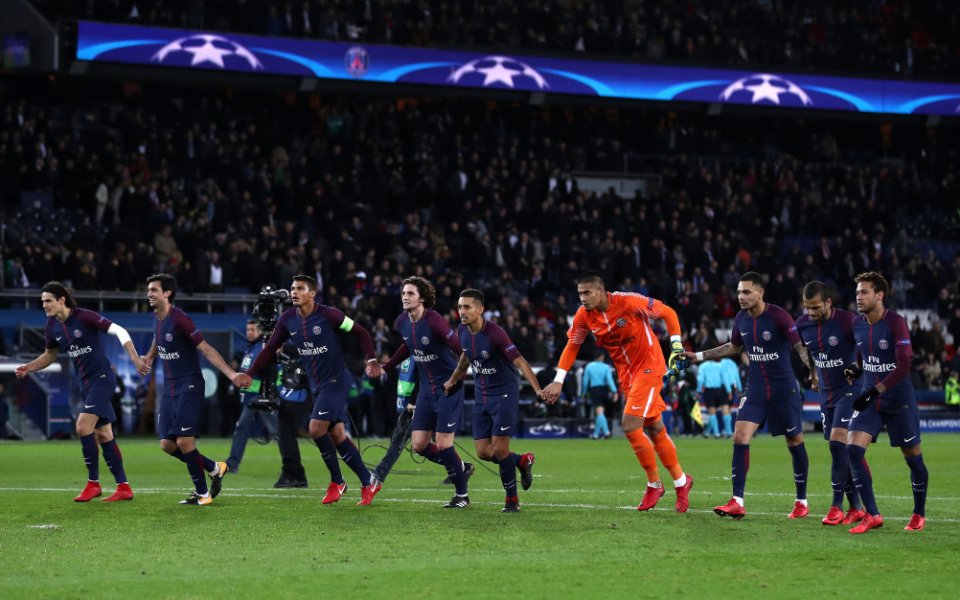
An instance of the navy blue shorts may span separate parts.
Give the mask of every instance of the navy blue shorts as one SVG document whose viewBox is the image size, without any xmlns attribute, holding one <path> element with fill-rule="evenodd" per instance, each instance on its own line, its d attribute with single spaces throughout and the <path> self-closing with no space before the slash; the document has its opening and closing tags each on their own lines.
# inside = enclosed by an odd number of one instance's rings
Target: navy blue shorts
<svg viewBox="0 0 960 600">
<path fill-rule="evenodd" d="M 773 436 L 785 435 L 792 438 L 802 433 L 802 398 L 799 388 L 795 386 L 791 388 L 772 388 L 770 395 L 771 400 L 767 400 L 765 394 L 756 394 L 760 398 L 755 397 L 748 391 L 742 400 L 737 415 L 737 421 L 746 421 L 756 423 L 761 426 L 766 423 L 768 432 Z"/>
<path fill-rule="evenodd" d="M 519 392 L 488 396 L 485 402 L 478 402 L 474 404 L 473 413 L 473 436 L 475 440 L 482 439 L 488 439 L 494 436 L 511 437 L 515 431 L 517 420 L 519 401 Z"/>
<path fill-rule="evenodd" d="M 910 401 L 904 409 L 894 412 L 890 412 L 876 409 L 875 401 L 862 411 L 854 411 L 849 429 L 853 431 L 863 431 L 871 434 L 875 441 L 882 427 L 885 425 L 889 436 L 890 446 L 895 447 L 911 448 L 921 443 L 919 413 L 916 402 Z"/>
<path fill-rule="evenodd" d="M 311 415 L 311 420 L 320 420 L 334 423 L 345 422 L 347 418 L 347 406 L 352 385 L 351 375 L 345 371 L 341 376 L 327 380 L 323 385 L 313 390 L 314 403 Z"/>
<path fill-rule="evenodd" d="M 95 377 L 85 389 L 81 389 L 80 395 L 81 403 L 80 413 L 92 414 L 99 417 L 96 426 L 98 428 L 116 421 L 117 416 L 111 402 L 116 386 L 116 379 L 106 374 Z"/>
<path fill-rule="evenodd" d="M 420 392 L 417 397 L 411 427 L 412 431 L 433 431 L 439 433 L 452 433 L 457 431 L 462 420 L 464 396 L 463 386 L 461 385 L 449 396 L 445 395 L 442 389 L 435 394 Z"/>
<path fill-rule="evenodd" d="M 845 387 L 830 392 L 826 402 L 821 401 L 821 416 L 824 439 L 829 441 L 833 428 L 849 429 L 853 413 L 853 401 L 856 397 L 853 388 Z M 820 397 L 823 401 L 823 391 Z"/>
<path fill-rule="evenodd" d="M 165 392 L 159 400 L 159 407 L 157 411 L 157 434 L 159 439 L 174 439 L 178 437 L 199 437 L 203 411 L 205 407 L 204 398 L 205 383 L 201 375 L 192 375 L 187 377 L 165 381 Z"/>
</svg>

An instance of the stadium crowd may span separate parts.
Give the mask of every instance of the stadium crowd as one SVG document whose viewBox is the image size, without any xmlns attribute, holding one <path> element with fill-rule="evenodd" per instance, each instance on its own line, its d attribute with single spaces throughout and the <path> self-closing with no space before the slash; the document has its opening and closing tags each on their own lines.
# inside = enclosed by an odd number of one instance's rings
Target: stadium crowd
<svg viewBox="0 0 960 600">
<path fill-rule="evenodd" d="M 370 323 L 380 352 L 397 346 L 389 324 L 398 312 L 399 280 L 414 273 L 437 282 L 439 311 L 454 320 L 457 293 L 467 285 L 485 288 L 491 309 L 532 363 L 547 363 L 563 345 L 569 316 L 578 305 L 572 281 L 578 271 L 592 266 L 606 274 L 609 288 L 645 292 L 676 307 L 695 349 L 714 345 L 714 331 L 736 314 L 736 278 L 747 269 L 768 273 L 767 299 L 799 315 L 799 287 L 814 277 L 838 285 L 841 306 L 851 306 L 853 274 L 871 268 L 888 273 L 895 289 L 892 306 L 934 310 L 937 318 L 916 336 L 918 377 L 922 388 L 938 387 L 959 360 L 944 338 L 960 339 L 958 225 L 955 214 L 957 153 L 949 132 L 906 124 L 823 123 L 651 111 L 627 111 L 447 100 L 346 100 L 126 88 L 127 95 L 102 88 L 96 100 L 79 100 L 65 83 L 45 89 L 5 91 L 0 123 L 0 182 L 5 224 L 3 287 L 36 287 L 57 278 L 79 289 L 142 290 L 146 276 L 159 270 L 175 274 L 185 292 L 256 291 L 266 283 L 285 286 L 296 272 L 316 273 L 326 301 Z M 649 175 L 647 192 L 632 198 L 581 191 L 573 173 L 620 171 L 626 166 Z"/>
<path fill-rule="evenodd" d="M 87 19 L 268 35 L 406 45 L 500 48 L 609 55 L 645 60 L 855 71 L 873 71 L 896 77 L 927 76 L 956 76 L 960 70 L 960 19 L 948 0 L 922 2 L 857 0 L 840 3 L 820 1 L 798 3 L 769 0 L 701 0 L 678 2 L 663 0 L 608 0 L 591 3 L 579 0 L 457 0 L 317 0 L 252 2 L 244 0 L 35 0 L 52 21 L 67 24 L 77 19 Z"/>
</svg>

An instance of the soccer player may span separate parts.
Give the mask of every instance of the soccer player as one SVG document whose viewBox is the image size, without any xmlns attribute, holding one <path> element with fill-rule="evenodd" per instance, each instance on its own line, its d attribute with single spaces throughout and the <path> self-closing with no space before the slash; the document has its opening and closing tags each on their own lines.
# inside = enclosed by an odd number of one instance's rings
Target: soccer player
<svg viewBox="0 0 960 600">
<path fill-rule="evenodd" d="M 367 359 L 365 371 L 370 378 L 380 377 L 382 371 L 374 355 L 374 347 L 369 332 L 337 309 L 316 302 L 317 282 L 313 277 L 306 275 L 295 275 L 291 287 L 291 299 L 293 306 L 282 314 L 270 339 L 255 361 L 242 377 L 238 387 L 248 387 L 252 382 L 252 377 L 261 371 L 288 339 L 295 344 L 305 367 L 314 397 L 313 410 L 309 424 L 309 431 L 332 477 L 321 503 L 328 504 L 337 502 L 347 489 L 338 461 L 338 453 L 361 481 L 361 499 L 358 505 L 369 505 L 381 488 L 381 483 L 366 467 L 357 448 L 347 435 L 344 426 L 347 415 L 346 409 L 353 378 L 346 367 L 336 331 L 352 333 L 357 339 Z"/>
<path fill-rule="evenodd" d="M 238 473 L 248 440 L 254 429 L 258 420 L 262 423 L 266 430 L 270 439 L 278 439 L 278 417 L 276 413 L 252 407 L 251 404 L 258 399 L 261 388 L 261 379 L 253 379 L 253 386 L 241 391 L 242 411 L 236 423 L 229 456 L 226 461 L 230 473 Z M 240 368 L 245 369 L 249 367 L 263 349 L 265 342 L 256 321 L 250 320 L 246 325 L 245 333 L 248 345 L 244 352 Z"/>
<path fill-rule="evenodd" d="M 876 272 L 865 272 L 856 277 L 856 305 L 861 315 L 853 322 L 853 334 L 861 361 L 846 370 L 845 374 L 851 381 L 861 376 L 861 392 L 853 401 L 853 412 L 849 429 L 847 449 L 854 482 L 867 514 L 859 524 L 849 531 L 853 534 L 860 534 L 883 526 L 883 519 L 877 507 L 873 489 L 872 476 L 865 458 L 866 449 L 876 438 L 882 426 L 886 426 L 891 446 L 900 447 L 910 471 L 914 502 L 913 515 L 904 529 L 914 531 L 924 530 L 928 472 L 923 460 L 920 442 L 919 415 L 910 374 L 913 353 L 908 325 L 904 318 L 884 306 L 885 297 L 891 290 L 884 276 Z"/>
<path fill-rule="evenodd" d="M 196 444 L 204 409 L 204 380 L 202 376 L 198 352 L 238 387 L 240 375 L 227 364 L 217 350 L 207 343 L 188 315 L 173 304 L 177 289 L 177 282 L 170 274 L 154 274 L 147 278 L 147 296 L 149 304 L 156 314 L 155 336 L 149 352 L 143 357 L 146 363 L 144 371 L 151 367 L 155 358 L 159 356 L 163 369 L 165 390 L 157 412 L 157 432 L 161 447 L 165 452 L 185 463 L 196 490 L 179 504 L 209 506 L 221 490 L 222 481 L 228 470 L 226 462 L 214 462 L 199 451 Z M 211 484 L 208 490 L 204 470 L 211 476 Z"/>
<path fill-rule="evenodd" d="M 819 281 L 811 281 L 803 287 L 802 297 L 805 313 L 796 322 L 798 333 L 809 352 L 817 371 L 824 438 L 828 440 L 832 459 L 831 466 L 831 477 L 833 496 L 830 509 L 821 522 L 826 525 L 850 524 L 861 520 L 865 515 L 861 508 L 853 483 L 846 448 L 848 428 L 853 412 L 854 388 L 846 380 L 843 371 L 856 363 L 856 346 L 852 332 L 853 321 L 857 318 L 854 313 L 833 307 L 830 292 L 826 285 Z M 842 511 L 843 499 L 845 491 L 849 501 L 849 509 L 846 515 Z"/>
<path fill-rule="evenodd" d="M 102 500 L 107 502 L 133 500 L 133 494 L 126 477 L 121 453 L 113 434 L 111 423 L 117 419 L 111 401 L 116 383 L 115 375 L 101 345 L 99 333 L 105 332 L 117 337 L 138 369 L 145 367 L 125 329 L 95 312 L 78 307 L 70 291 L 60 282 L 50 281 L 41 288 L 41 303 L 47 318 L 45 329 L 46 351 L 31 362 L 17 367 L 15 372 L 18 379 L 23 379 L 28 373 L 44 369 L 56 360 L 60 351 L 64 351 L 72 359 L 81 389 L 82 408 L 75 424 L 88 474 L 88 481 L 84 489 L 73 501 L 85 503 L 103 494 L 99 479 L 99 448 L 102 448 L 105 461 L 117 484 L 116 492 Z"/>
<path fill-rule="evenodd" d="M 684 473 L 677 456 L 676 449 L 664 426 L 661 416 L 666 406 L 660 394 L 663 376 L 667 370 L 658 340 L 649 323 L 651 317 L 665 320 L 671 341 L 670 367 L 685 362 L 679 320 L 674 310 L 658 300 L 634 293 L 607 292 L 602 277 L 593 271 L 584 273 L 578 280 L 577 290 L 582 305 L 577 311 L 558 365 L 555 380 L 543 389 L 543 399 L 554 403 L 560 394 L 564 378 L 574 363 L 577 353 L 589 334 L 596 336 L 598 345 L 607 350 L 614 362 L 625 398 L 622 420 L 623 430 L 647 476 L 647 489 L 637 510 L 645 511 L 653 508 L 665 493 L 656 464 L 657 455 L 673 479 L 677 496 L 675 509 L 685 513 L 689 506 L 689 492 L 693 485 L 693 478 Z"/>
<path fill-rule="evenodd" d="M 499 325 L 484 319 L 484 295 L 480 290 L 469 288 L 461 292 L 458 303 L 462 323 L 458 329 L 458 338 L 463 350 L 456 368 L 443 386 L 444 393 L 453 393 L 468 367 L 472 365 L 475 387 L 475 401 L 473 413 L 473 430 L 476 450 L 480 458 L 498 464 L 502 483 L 506 493 L 505 505 L 500 512 L 515 513 L 520 511 L 517 489 L 516 470 L 520 471 L 522 489 L 529 490 L 533 479 L 532 468 L 535 461 L 535 454 L 528 452 L 521 455 L 510 450 L 510 437 L 516 426 L 519 403 L 519 384 L 514 367 L 518 368 L 539 398 L 541 389 L 534 373 L 507 334 Z"/>
<path fill-rule="evenodd" d="M 460 343 L 447 321 L 433 309 L 437 294 L 432 283 L 421 277 L 413 276 L 402 281 L 401 298 L 404 311 L 395 320 L 395 327 L 405 341 L 382 368 L 389 371 L 393 369 L 409 356 L 413 358 L 419 378 L 419 391 L 411 425 L 413 450 L 427 459 L 444 467 L 455 486 L 455 496 L 443 507 L 448 508 L 465 508 L 470 505 L 466 482 L 473 471 L 472 464 L 469 470 L 457 454 L 454 445 L 455 433 L 460 424 L 463 410 L 463 389 L 459 388 L 447 395 L 442 384 L 451 377 L 461 353 Z M 435 443 L 430 440 L 433 435 L 437 438 Z"/>
<path fill-rule="evenodd" d="M 802 433 L 802 395 L 791 365 L 789 353 L 792 348 L 811 372 L 812 388 L 817 389 L 816 373 L 796 330 L 794 320 L 783 308 L 763 301 L 764 291 L 761 275 L 753 271 L 742 274 L 736 291 L 741 309 L 736 316 L 730 342 L 702 352 L 687 352 L 687 356 L 696 362 L 737 355 L 746 347 L 750 363 L 745 395 L 740 404 L 733 437 L 732 482 L 734 495 L 728 503 L 714 508 L 715 514 L 741 519 L 744 515 L 744 492 L 749 460 L 749 442 L 765 421 L 772 436 L 784 435 L 792 458 L 796 492 L 795 504 L 789 515 L 791 519 L 806 517 L 809 511 L 806 496 L 806 484 L 809 462 Z"/>
</svg>

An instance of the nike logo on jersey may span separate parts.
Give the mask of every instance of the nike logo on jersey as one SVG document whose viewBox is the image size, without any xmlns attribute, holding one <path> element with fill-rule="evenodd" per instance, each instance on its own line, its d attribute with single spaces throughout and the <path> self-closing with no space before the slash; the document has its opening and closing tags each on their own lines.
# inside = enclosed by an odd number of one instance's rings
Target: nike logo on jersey
<svg viewBox="0 0 960 600">
<path fill-rule="evenodd" d="M 596 333 L 600 332 L 601 330 L 600 328 L 594 329 L 591 328 L 591 332 L 595 334 Z"/>
<path fill-rule="evenodd" d="M 862 342 L 857 342 L 857 345 L 860 346 L 864 343 Z"/>
<path fill-rule="evenodd" d="M 852 420 L 850 419 L 845 419 L 841 418 L 841 422 L 844 423 L 850 422 Z"/>
<path fill-rule="evenodd" d="M 57 342 L 58 340 L 58 342 L 62 340 L 62 337 L 56 337 L 57 338 L 55 338 Z"/>
<path fill-rule="evenodd" d="M 907 443 L 908 443 L 917 437 L 916 435 L 909 438 L 904 439 L 904 442 Z"/>
<path fill-rule="evenodd" d="M 501 426 L 500 431 L 506 431 L 510 429 L 511 427 L 512 426 L 508 426 L 506 427 L 502 427 Z"/>
<path fill-rule="evenodd" d="M 451 422 L 453 423 L 447 423 L 446 427 L 452 427 L 456 425 L 456 422 Z"/>
<path fill-rule="evenodd" d="M 409 339 L 409 337 L 405 336 L 403 338 L 404 341 L 408 341 Z"/>
</svg>

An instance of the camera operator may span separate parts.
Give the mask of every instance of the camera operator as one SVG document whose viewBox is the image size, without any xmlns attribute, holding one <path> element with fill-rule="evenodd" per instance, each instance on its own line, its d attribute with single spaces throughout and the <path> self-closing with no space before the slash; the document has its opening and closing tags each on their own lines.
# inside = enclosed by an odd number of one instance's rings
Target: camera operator
<svg viewBox="0 0 960 600">
<path fill-rule="evenodd" d="M 254 379 L 252 386 L 241 392 L 240 397 L 243 407 L 235 428 L 229 457 L 226 462 L 230 473 L 238 473 L 248 440 L 253 432 L 258 420 L 264 425 L 271 440 L 278 438 L 278 427 L 277 416 L 275 412 L 259 409 L 258 402 L 269 386 L 264 386 L 260 379 Z M 249 320 L 246 325 L 246 337 L 248 345 L 243 354 L 241 369 L 245 369 L 249 367 L 264 348 L 266 338 L 261 329 L 256 320 Z"/>
<path fill-rule="evenodd" d="M 304 488 L 308 486 L 304 468 L 302 463 L 298 439 L 308 428 L 310 413 L 312 405 L 306 401 L 310 396 L 309 383 L 298 352 L 294 344 L 285 344 L 278 354 L 280 365 L 278 380 L 280 403 L 278 412 L 279 418 L 279 446 L 282 463 L 282 470 L 274 488 Z"/>
</svg>

